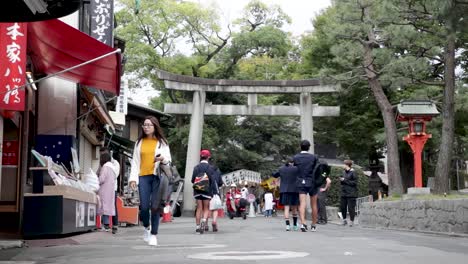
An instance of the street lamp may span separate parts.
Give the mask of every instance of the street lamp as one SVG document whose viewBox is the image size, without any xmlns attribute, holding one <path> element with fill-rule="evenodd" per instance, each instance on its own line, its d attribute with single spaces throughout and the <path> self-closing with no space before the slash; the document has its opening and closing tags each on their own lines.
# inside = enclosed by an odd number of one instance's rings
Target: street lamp
<svg viewBox="0 0 468 264">
<path fill-rule="evenodd" d="M 422 121 L 418 120 L 414 122 L 413 125 L 414 132 L 417 134 L 421 134 L 421 133 L 425 132 L 424 129 L 424 123 Z"/>
</svg>

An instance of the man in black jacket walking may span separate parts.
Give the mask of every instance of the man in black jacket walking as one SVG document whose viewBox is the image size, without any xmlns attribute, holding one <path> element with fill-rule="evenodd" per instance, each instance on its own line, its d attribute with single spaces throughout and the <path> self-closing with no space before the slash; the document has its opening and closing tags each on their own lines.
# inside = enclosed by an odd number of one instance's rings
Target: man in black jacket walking
<svg viewBox="0 0 468 264">
<path fill-rule="evenodd" d="M 317 216 L 317 196 L 317 192 L 315 186 L 315 182 L 313 173 L 317 160 L 316 156 L 310 153 L 309 152 L 310 146 L 310 142 L 307 140 L 302 140 L 300 145 L 301 149 L 301 152 L 295 155 L 293 159 L 294 161 L 294 165 L 298 167 L 298 175 L 296 185 L 299 195 L 299 199 L 300 203 L 299 207 L 299 211 L 301 222 L 301 231 L 306 233 L 307 229 L 307 225 L 305 219 L 306 205 L 306 201 L 307 195 L 310 195 L 312 208 L 312 215 Z M 311 227 L 311 231 L 316 232 L 316 227 L 315 224 L 317 219 L 313 220 Z"/>
<path fill-rule="evenodd" d="M 357 185 L 358 179 L 357 175 L 352 167 L 353 162 L 350 160 L 345 160 L 345 169 L 341 178 L 340 177 L 341 187 L 341 199 L 340 203 L 341 211 L 343 218 L 343 225 L 347 225 L 347 211 L 349 211 L 350 217 L 350 221 L 349 226 L 353 226 L 354 222 L 355 215 L 356 199 L 358 195 Z"/>
</svg>

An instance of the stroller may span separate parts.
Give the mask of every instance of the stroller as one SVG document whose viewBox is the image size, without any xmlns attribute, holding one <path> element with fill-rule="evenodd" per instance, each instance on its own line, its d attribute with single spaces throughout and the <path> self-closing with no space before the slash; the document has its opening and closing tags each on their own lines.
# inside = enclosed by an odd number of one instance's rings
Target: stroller
<svg viewBox="0 0 468 264">
<path fill-rule="evenodd" d="M 240 193 L 234 192 L 234 196 L 231 192 L 227 192 L 229 193 L 226 193 L 226 202 L 227 212 L 230 219 L 232 219 L 235 217 L 241 217 L 245 220 L 247 217 L 246 208 L 247 204 L 247 200 L 242 198 L 241 197 Z"/>
</svg>

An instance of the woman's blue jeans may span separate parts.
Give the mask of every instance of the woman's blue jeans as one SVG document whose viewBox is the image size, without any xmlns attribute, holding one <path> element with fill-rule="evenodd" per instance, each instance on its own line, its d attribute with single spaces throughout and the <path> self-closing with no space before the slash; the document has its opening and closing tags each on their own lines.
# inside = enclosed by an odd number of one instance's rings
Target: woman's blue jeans
<svg viewBox="0 0 468 264">
<path fill-rule="evenodd" d="M 139 215 L 144 227 L 147 228 L 150 226 L 150 219 L 151 199 L 152 195 L 157 195 L 159 188 L 160 180 L 159 176 L 153 175 L 149 175 L 145 176 L 140 176 L 139 181 L 138 190 L 139 188 L 140 204 L 139 208 L 140 210 Z M 151 234 L 156 235 L 158 234 L 158 230 L 160 219 L 160 213 L 155 213 L 151 215 Z"/>
</svg>

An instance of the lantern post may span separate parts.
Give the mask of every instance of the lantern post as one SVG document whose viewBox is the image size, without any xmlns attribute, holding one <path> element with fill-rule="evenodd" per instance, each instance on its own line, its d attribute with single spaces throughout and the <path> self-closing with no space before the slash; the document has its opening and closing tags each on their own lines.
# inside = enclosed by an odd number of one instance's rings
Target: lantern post
<svg viewBox="0 0 468 264">
<path fill-rule="evenodd" d="M 434 103 L 427 100 L 408 100 L 400 102 L 397 107 L 398 117 L 398 121 L 408 123 L 408 134 L 402 138 L 410 145 L 414 156 L 414 188 L 423 188 L 422 177 L 422 154 L 424 146 L 428 139 L 432 137 L 432 135 L 426 133 L 426 123 L 430 121 L 433 117 L 438 115 L 439 113 Z"/>
</svg>

